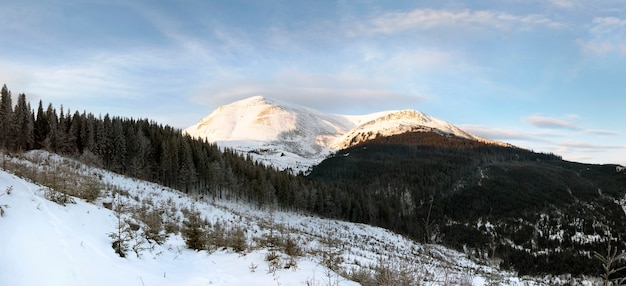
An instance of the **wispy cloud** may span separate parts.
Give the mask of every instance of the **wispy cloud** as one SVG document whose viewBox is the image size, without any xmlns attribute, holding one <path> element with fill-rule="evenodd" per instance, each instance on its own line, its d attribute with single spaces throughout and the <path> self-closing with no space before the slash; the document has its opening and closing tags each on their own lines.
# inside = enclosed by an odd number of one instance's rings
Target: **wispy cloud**
<svg viewBox="0 0 626 286">
<path fill-rule="evenodd" d="M 401 32 L 407 30 L 426 30 L 438 28 L 454 28 L 463 29 L 474 28 L 478 27 L 498 30 L 527 29 L 537 27 L 559 28 L 564 26 L 563 24 L 538 14 L 520 16 L 498 11 L 486 10 L 480 10 L 476 11 L 472 10 L 455 11 L 428 9 L 416 9 L 416 10 L 405 12 L 389 12 L 373 18 L 368 22 L 360 25 L 359 29 L 357 29 L 358 34 L 391 34 Z"/>
<path fill-rule="evenodd" d="M 583 53 L 589 55 L 593 55 L 606 56 L 610 54 L 617 54 L 621 56 L 626 56 L 626 19 L 614 17 L 598 17 L 593 19 L 588 30 L 588 39 L 579 39 L 578 43 Z"/>
<path fill-rule="evenodd" d="M 483 137 L 495 140 L 499 140 L 503 141 L 514 140 L 540 141 L 535 135 L 528 132 L 513 129 L 495 128 L 482 125 L 460 124 L 459 127 L 469 132 L 477 135 Z"/>
<path fill-rule="evenodd" d="M 592 129 L 588 129 L 584 128 L 579 124 L 575 121 L 581 118 L 577 115 L 569 115 L 564 118 L 565 119 L 533 115 L 525 118 L 526 122 L 534 126 L 539 128 L 554 129 L 561 129 L 573 131 L 582 132 L 588 134 L 606 136 L 614 136 L 622 134 L 616 131 L 610 130 Z"/>
<path fill-rule="evenodd" d="M 575 130 L 576 132 L 583 129 L 572 122 L 566 120 L 555 118 L 542 116 L 532 115 L 534 116 L 529 116 L 525 118 L 526 122 L 536 127 L 542 128 L 561 129 Z"/>
<path fill-rule="evenodd" d="M 598 135 L 609 136 L 614 136 L 621 135 L 621 133 L 616 131 L 610 130 L 588 129 L 590 130 L 585 130 L 586 133 Z"/>
<path fill-rule="evenodd" d="M 577 139 L 571 139 L 559 142 L 554 142 L 540 148 L 543 150 L 549 150 L 557 154 L 562 155 L 564 159 L 578 162 L 599 163 L 603 164 L 612 163 L 622 164 L 626 162 L 623 157 L 615 156 L 614 154 L 626 150 L 626 145 L 616 145 L 606 144 L 588 141 L 586 138 L 581 138 Z"/>
<path fill-rule="evenodd" d="M 558 153 L 565 154 L 578 154 L 601 153 L 605 153 L 609 150 L 622 150 L 626 148 L 626 146 L 601 144 L 593 143 L 585 141 L 569 140 L 560 143 L 555 147 Z"/>
<path fill-rule="evenodd" d="M 424 100 L 420 97 L 390 90 L 384 81 L 350 75 L 322 75 L 303 73 L 295 71 L 287 71 L 275 74 L 273 79 L 268 81 L 254 81 L 242 79 L 219 85 L 208 86 L 197 91 L 193 100 L 214 108 L 218 106 L 251 96 L 262 95 L 271 98 L 299 104 L 327 112 L 361 112 L 368 110 L 398 109 L 413 105 Z"/>
<path fill-rule="evenodd" d="M 579 4 L 577 0 L 548 0 L 548 3 L 559 8 L 570 9 L 576 7 L 578 7 Z"/>
</svg>

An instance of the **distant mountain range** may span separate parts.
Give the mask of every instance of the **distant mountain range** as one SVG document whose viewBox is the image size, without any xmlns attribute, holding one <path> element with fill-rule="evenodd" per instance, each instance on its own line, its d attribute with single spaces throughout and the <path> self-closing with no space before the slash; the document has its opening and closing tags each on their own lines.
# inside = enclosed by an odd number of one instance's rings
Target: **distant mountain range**
<svg viewBox="0 0 626 286">
<path fill-rule="evenodd" d="M 183 133 L 213 142 L 222 147 L 228 147 L 251 155 L 254 159 L 281 169 L 291 169 L 296 172 L 304 171 L 317 164 L 332 153 L 381 136 L 388 136 L 416 131 L 433 132 L 448 136 L 454 136 L 490 144 L 502 145 L 506 144 L 477 136 L 461 129 L 452 124 L 414 110 L 392 110 L 363 115 L 346 115 L 326 114 L 310 108 L 290 103 L 269 99 L 262 96 L 255 96 L 221 106 L 199 122 L 185 129 Z"/>
</svg>

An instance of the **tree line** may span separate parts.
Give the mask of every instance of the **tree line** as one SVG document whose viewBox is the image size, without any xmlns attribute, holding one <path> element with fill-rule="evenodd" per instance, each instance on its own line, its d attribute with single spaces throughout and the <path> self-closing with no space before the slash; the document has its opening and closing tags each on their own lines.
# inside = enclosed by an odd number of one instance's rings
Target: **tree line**
<svg viewBox="0 0 626 286">
<path fill-rule="evenodd" d="M 214 144 L 182 134 L 181 130 L 146 119 L 136 119 L 105 115 L 100 117 L 90 113 L 66 110 L 61 107 L 58 111 L 50 102 L 45 109 L 41 99 L 35 112 L 23 93 L 18 95 L 17 105 L 13 105 L 11 91 L 4 85 L 1 91 L 0 116 L 0 149 L 10 152 L 24 152 L 35 149 L 40 149 L 72 157 L 94 166 L 99 167 L 121 174 L 153 182 L 189 193 L 251 202 L 262 206 L 272 204 L 284 209 L 306 208 L 311 195 L 317 195 L 306 186 L 303 178 L 265 166 L 252 160 L 250 156 L 245 156 L 229 149 L 222 150 Z"/>
</svg>

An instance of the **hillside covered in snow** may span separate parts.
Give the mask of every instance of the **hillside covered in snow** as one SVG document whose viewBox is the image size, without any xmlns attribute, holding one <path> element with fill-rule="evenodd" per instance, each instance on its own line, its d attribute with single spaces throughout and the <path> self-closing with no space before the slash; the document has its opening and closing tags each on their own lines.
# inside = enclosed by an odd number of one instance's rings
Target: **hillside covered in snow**
<svg viewBox="0 0 626 286">
<path fill-rule="evenodd" d="M 422 245 L 386 230 L 361 224 L 321 219 L 301 214 L 259 209 L 243 203 L 190 196 L 169 188 L 104 171 L 46 152 L 34 151 L 19 157 L 3 156 L 3 165 L 12 172 L 0 170 L 0 204 L 3 214 L 0 221 L 0 285 L 252 285 L 358 285 L 357 281 L 366 285 L 392 285 L 403 281 L 409 285 L 517 285 L 545 285 L 546 281 L 565 282 L 559 278 L 517 278 L 513 272 L 503 272 L 490 266 L 478 264 L 460 253 L 435 245 Z M 203 222 L 197 230 L 207 235 L 204 249 L 189 249 L 189 231 L 195 216 Z M 96 190 L 97 195 L 83 199 L 65 194 L 74 191 L 71 185 Z M 125 257 L 120 257 L 114 247 L 118 231 L 123 231 Z M 224 234 L 238 233 L 239 242 L 231 237 L 218 239 Z M 58 184 L 56 190 L 37 183 Z"/>
<path fill-rule="evenodd" d="M 364 115 L 344 115 L 326 114 L 310 108 L 266 98 L 262 96 L 255 96 L 222 106 L 195 124 L 185 129 L 183 132 L 194 137 L 216 143 L 222 147 L 228 147 L 250 155 L 257 160 L 281 169 L 291 169 L 295 171 L 304 171 L 320 162 L 333 152 L 353 146 L 359 143 L 379 137 L 417 131 L 434 132 L 449 136 L 455 136 L 492 144 L 504 145 L 503 143 L 485 139 L 462 130 L 452 124 L 414 110 L 401 110 L 385 111 Z"/>
</svg>

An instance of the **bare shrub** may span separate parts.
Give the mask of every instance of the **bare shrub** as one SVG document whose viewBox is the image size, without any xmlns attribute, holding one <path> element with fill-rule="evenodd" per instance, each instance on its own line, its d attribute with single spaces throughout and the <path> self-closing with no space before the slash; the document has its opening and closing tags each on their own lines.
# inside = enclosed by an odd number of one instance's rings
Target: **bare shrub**
<svg viewBox="0 0 626 286">
<path fill-rule="evenodd" d="M 174 201 L 170 198 L 164 202 L 161 202 L 157 210 L 162 215 L 163 221 L 163 228 L 166 234 L 177 234 L 180 230 L 180 217 L 178 214 L 179 211 Z"/>
<path fill-rule="evenodd" d="M 139 218 L 145 225 L 143 234 L 148 241 L 153 241 L 158 244 L 162 244 L 166 239 L 166 235 L 163 233 L 164 227 L 161 214 L 158 210 L 150 210 L 145 212 L 139 212 Z"/>
<path fill-rule="evenodd" d="M 268 264 L 268 273 L 275 273 L 281 266 L 281 258 L 279 254 L 275 251 L 271 251 L 266 254 L 265 259 L 265 260 Z"/>
<path fill-rule="evenodd" d="M 376 285 L 375 279 L 374 278 L 371 272 L 364 268 L 352 268 L 349 272 L 343 273 L 342 277 L 343 276 L 346 277 L 350 280 L 358 283 L 362 285 Z"/>
<path fill-rule="evenodd" d="M 288 233 L 284 239 L 283 238 L 284 251 L 286 254 L 292 257 L 302 256 L 304 252 L 302 248 L 296 239 L 289 234 Z"/>
<path fill-rule="evenodd" d="M 227 248 L 228 246 L 228 242 L 226 236 L 226 229 L 224 225 L 224 223 L 219 220 L 217 220 L 217 221 L 213 223 L 211 232 L 209 234 L 209 245 L 213 248 L 219 249 L 220 248 Z"/>
<path fill-rule="evenodd" d="M 84 177 L 82 184 L 78 188 L 76 194 L 78 197 L 83 199 L 90 203 L 93 202 L 100 197 L 102 187 L 101 183 L 92 177 Z"/>
<path fill-rule="evenodd" d="M 234 251 L 239 252 L 243 252 L 247 250 L 248 249 L 248 245 L 246 236 L 245 231 L 242 227 L 238 226 L 230 229 L 227 233 L 228 241 L 230 242 L 229 245 Z"/>
<path fill-rule="evenodd" d="M 343 257 L 340 243 L 342 242 L 333 235 L 333 230 L 329 227 L 327 227 L 321 241 L 324 246 L 322 250 L 322 261 L 323 265 L 332 270 L 336 271 L 340 269 L 343 262 Z"/>
<path fill-rule="evenodd" d="M 90 166 L 101 168 L 102 166 L 102 162 L 100 158 L 96 155 L 89 151 L 84 151 L 79 158 L 80 161 Z"/>
</svg>

